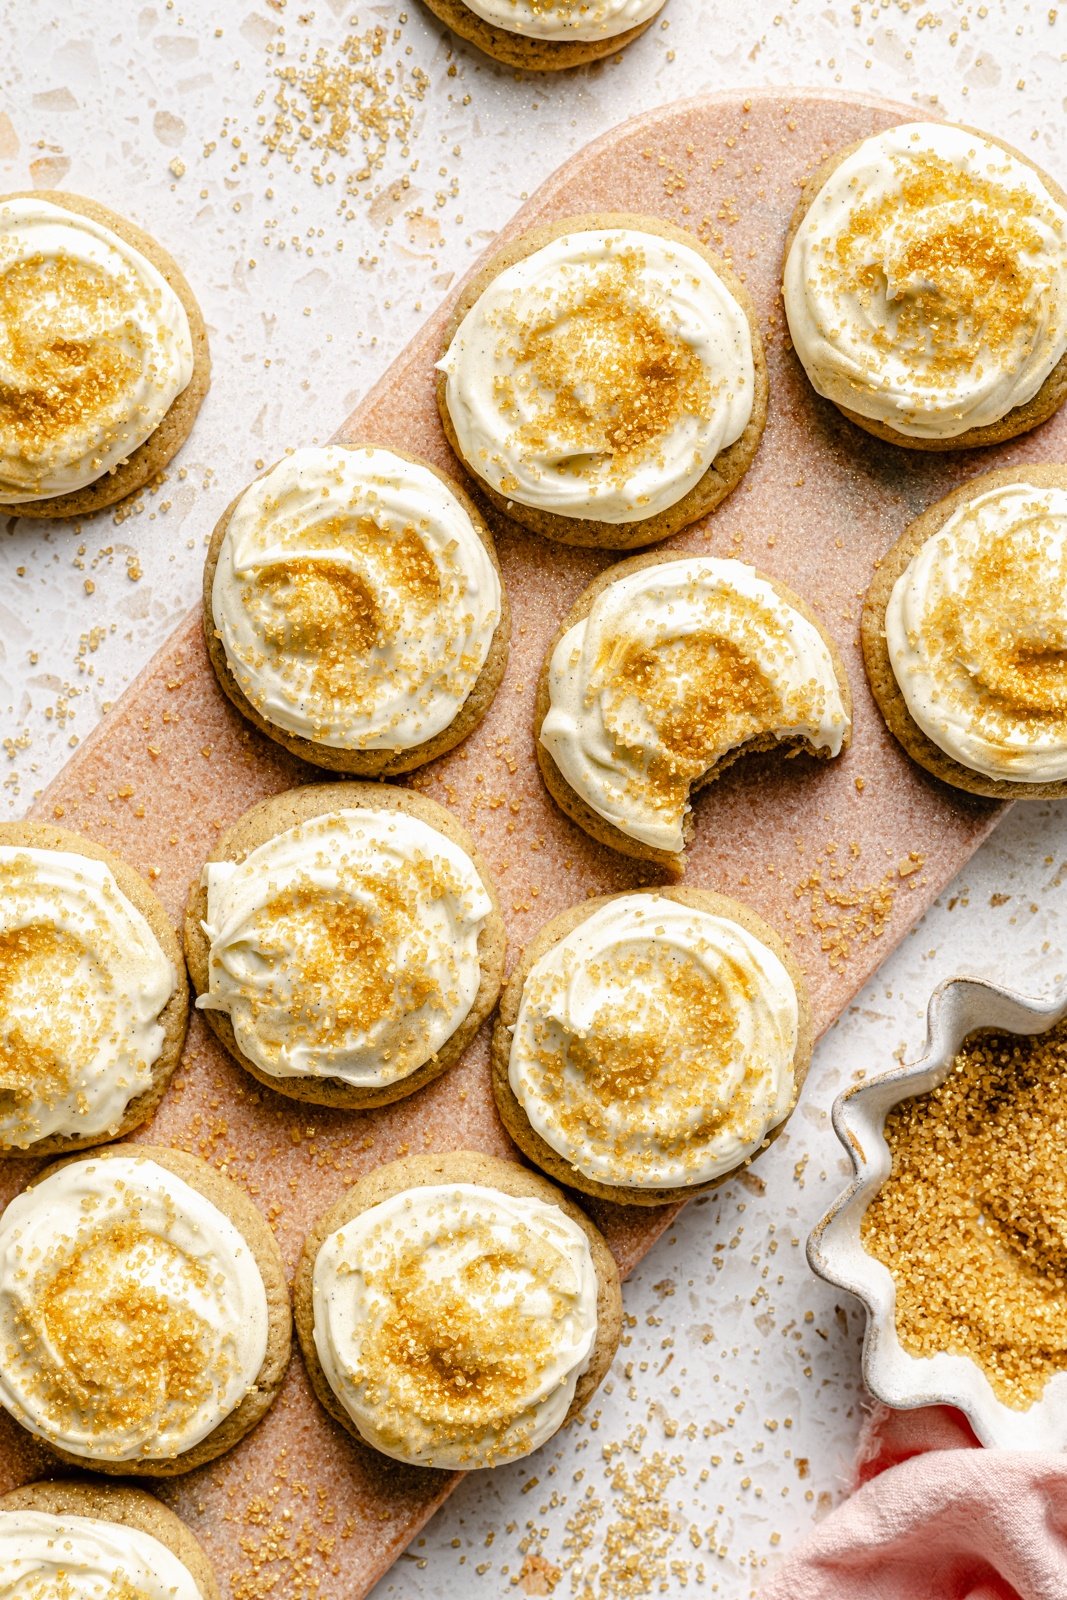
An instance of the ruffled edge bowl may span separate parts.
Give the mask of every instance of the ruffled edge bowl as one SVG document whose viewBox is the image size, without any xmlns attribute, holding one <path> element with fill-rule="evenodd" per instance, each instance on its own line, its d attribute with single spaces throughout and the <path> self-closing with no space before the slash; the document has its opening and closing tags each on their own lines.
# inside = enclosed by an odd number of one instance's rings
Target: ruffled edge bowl
<svg viewBox="0 0 1067 1600">
<path fill-rule="evenodd" d="M 859 1234 L 864 1212 L 890 1172 L 891 1158 L 883 1133 L 887 1114 L 897 1103 L 941 1085 L 966 1035 L 985 1029 L 1029 1035 L 1043 1033 L 1067 1016 L 1067 986 L 1047 1000 L 1017 993 L 978 978 L 958 977 L 938 985 L 928 1002 L 926 1047 L 918 1061 L 860 1083 L 837 1097 L 832 1110 L 833 1129 L 852 1161 L 854 1178 L 809 1236 L 806 1257 L 815 1275 L 850 1293 L 864 1305 L 867 1315 L 862 1361 L 863 1378 L 871 1394 L 893 1408 L 910 1409 L 929 1404 L 953 1405 L 965 1413 L 982 1444 L 1004 1448 L 1058 1451 L 1067 1450 L 1067 1371 L 1054 1375 L 1037 1401 L 1023 1411 L 1000 1402 L 984 1372 L 968 1356 L 941 1352 L 931 1357 L 914 1357 L 901 1348 L 895 1324 L 895 1282 L 888 1268 L 865 1250 Z"/>
</svg>

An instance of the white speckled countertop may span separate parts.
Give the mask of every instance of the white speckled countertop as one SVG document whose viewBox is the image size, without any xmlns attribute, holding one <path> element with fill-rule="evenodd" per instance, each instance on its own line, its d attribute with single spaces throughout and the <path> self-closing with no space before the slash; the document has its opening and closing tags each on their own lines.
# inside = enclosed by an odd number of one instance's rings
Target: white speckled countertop
<svg viewBox="0 0 1067 1600">
<path fill-rule="evenodd" d="M 525 194 L 581 144 L 631 113 L 702 90 L 787 83 L 882 94 L 988 127 L 1067 179 L 1067 8 L 1002 0 L 670 0 L 664 19 L 620 60 L 551 81 L 519 78 L 453 43 L 418 5 L 207 0 L 101 7 L 92 0 L 0 0 L 0 23 L 21 46 L 0 114 L 0 188 L 73 188 L 132 216 L 175 253 L 196 289 L 211 330 L 215 380 L 193 434 L 162 487 L 133 510 L 71 526 L 6 520 L 0 539 L 0 815 L 19 816 L 198 596 L 205 541 L 222 507 L 256 470 L 288 446 L 326 438 Z M 627 1342 L 592 1417 L 526 1463 L 468 1480 L 375 1592 L 377 1600 L 484 1600 L 512 1592 L 607 1599 L 695 1591 L 737 1600 L 835 1499 L 846 1476 L 864 1402 L 858 1369 L 860 1315 L 808 1274 L 803 1239 L 848 1173 L 827 1121 L 831 1098 L 856 1075 L 917 1052 L 927 994 L 939 979 L 966 970 L 1037 992 L 1060 978 L 1067 895 L 1067 805 L 1018 807 L 821 1045 L 797 1117 L 755 1174 L 688 1208 L 629 1283 Z M 358 127 L 310 122 L 302 139 L 296 115 L 338 80 L 339 61 L 368 109 Z"/>
</svg>

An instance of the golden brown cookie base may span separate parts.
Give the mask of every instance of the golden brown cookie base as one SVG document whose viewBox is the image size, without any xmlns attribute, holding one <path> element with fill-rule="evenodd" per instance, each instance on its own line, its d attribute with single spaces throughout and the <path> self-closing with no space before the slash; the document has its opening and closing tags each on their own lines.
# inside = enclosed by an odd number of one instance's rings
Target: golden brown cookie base
<svg viewBox="0 0 1067 1600">
<path fill-rule="evenodd" d="M 207 1436 L 177 1457 L 161 1458 L 142 1457 L 122 1461 L 77 1455 L 43 1440 L 50 1452 L 69 1466 L 111 1475 L 166 1477 L 181 1475 L 220 1456 L 232 1448 L 260 1421 L 275 1399 L 289 1362 L 291 1342 L 291 1310 L 283 1260 L 271 1228 L 244 1191 L 205 1161 L 184 1151 L 146 1144 L 134 1143 L 109 1146 L 69 1160 L 98 1162 L 114 1158 L 148 1159 L 173 1173 L 206 1198 L 233 1223 L 243 1237 L 260 1272 L 266 1293 L 268 1313 L 267 1349 L 254 1385 L 241 1403 Z M 29 1190 L 70 1162 L 66 1160 L 50 1164 L 35 1176 Z"/>
<path fill-rule="evenodd" d="M 221 687 L 232 703 L 253 725 L 301 760 L 341 773 L 366 778 L 392 777 L 417 769 L 461 743 L 481 723 L 499 687 L 507 665 L 511 626 L 508 600 L 493 539 L 478 510 L 462 487 L 427 461 L 394 449 L 392 453 L 433 473 L 463 506 L 501 581 L 501 614 L 482 670 L 452 722 L 431 739 L 405 749 L 348 749 L 333 747 L 292 733 L 267 719 L 243 692 L 235 677 L 213 621 L 212 592 L 219 554 L 230 519 L 246 490 L 242 491 L 227 507 L 214 530 L 206 558 L 203 583 L 204 632 L 208 653 Z M 372 448 L 365 442 L 345 443 L 347 449 Z"/>
<path fill-rule="evenodd" d="M 101 1133 L 85 1135 L 51 1135 L 25 1147 L 6 1146 L 0 1139 L 0 1157 L 62 1156 L 121 1138 L 149 1120 L 154 1114 L 177 1068 L 188 1025 L 189 997 L 182 947 L 168 915 L 147 882 L 118 856 L 81 835 L 45 823 L 31 822 L 0 823 L 0 845 L 71 852 L 105 863 L 121 891 L 147 921 L 163 951 L 174 967 L 175 987 L 170 1000 L 158 1017 L 164 1033 L 160 1053 L 151 1069 L 151 1085 L 130 1101 L 119 1123 Z"/>
<path fill-rule="evenodd" d="M 594 1198 L 624 1205 L 659 1206 L 710 1193 L 751 1165 L 777 1138 L 784 1129 L 800 1095 L 813 1049 L 813 1029 L 806 982 L 793 956 L 778 934 L 745 904 L 709 891 L 683 886 L 631 892 L 656 894 L 741 925 L 771 950 L 783 964 L 796 990 L 798 1009 L 798 1035 L 793 1064 L 794 1096 L 789 1114 L 769 1130 L 756 1153 L 715 1178 L 701 1184 L 651 1188 L 609 1184 L 587 1176 L 551 1146 L 531 1124 L 509 1081 L 509 1063 L 513 1029 L 518 1017 L 524 988 L 533 966 L 559 942 L 601 908 L 631 894 L 601 896 L 564 911 L 547 923 L 527 946 L 502 995 L 492 1037 L 492 1083 L 497 1109 L 505 1128 L 522 1152 L 553 1179 Z"/>
<path fill-rule="evenodd" d="M 84 215 L 112 231 L 148 259 L 179 297 L 188 318 L 195 362 L 189 385 L 176 397 L 156 429 L 126 460 L 86 487 L 59 496 L 6 504 L 0 510 L 7 515 L 34 518 L 68 518 L 86 516 L 118 502 L 151 482 L 166 466 L 188 437 L 210 383 L 210 359 L 206 326 L 196 298 L 176 262 L 152 236 L 94 200 L 60 191 L 41 190 L 4 195 L 2 199 L 33 199 L 46 201 L 73 213 Z"/>
<path fill-rule="evenodd" d="M 646 21 L 610 38 L 592 41 L 574 39 L 559 41 L 533 39 L 493 25 L 479 16 L 460 0 L 423 0 L 426 7 L 453 32 L 499 62 L 518 69 L 537 72 L 566 70 L 617 54 L 644 33 L 662 15 L 662 9 Z"/>
<path fill-rule="evenodd" d="M 66 1518 L 95 1518 L 151 1536 L 168 1549 L 188 1570 L 203 1600 L 221 1600 L 221 1594 L 213 1571 L 204 1550 L 189 1528 L 154 1496 L 135 1488 L 58 1480 L 35 1482 L 0 1497 L 0 1512 L 35 1512 Z"/>
<path fill-rule="evenodd" d="M 937 503 L 909 525 L 879 563 L 864 600 L 861 623 L 861 639 L 866 675 L 874 698 L 891 732 L 916 763 L 938 778 L 956 788 L 988 798 L 1034 800 L 1067 796 L 1067 780 L 1039 783 L 992 779 L 963 765 L 938 747 L 913 720 L 893 670 L 885 638 L 885 613 L 894 586 L 922 546 L 966 503 L 991 490 L 1014 483 L 1067 489 L 1067 467 L 1033 465 L 1002 469 L 973 479 Z"/>
<path fill-rule="evenodd" d="M 924 439 L 902 433 L 878 419 L 869 418 L 833 400 L 829 401 L 851 422 L 872 436 L 910 450 L 932 453 L 992 446 L 1028 432 L 1048 420 L 1067 400 L 1067 356 L 1066 352 L 1030 401 L 1011 410 L 995 423 L 970 429 L 953 437 L 941 439 Z M 783 268 L 797 231 L 822 188 L 836 169 L 865 141 L 858 139 L 824 160 L 804 182 L 787 230 L 783 254 Z M 954 124 L 1001 148 L 1027 165 L 1037 173 L 1056 202 L 1067 209 L 1067 195 L 1035 162 L 1007 142 L 962 124 Z"/>
<path fill-rule="evenodd" d="M 475 481 L 479 490 L 500 513 L 527 529 L 562 543 L 602 549 L 636 549 L 665 539 L 713 511 L 739 483 L 753 461 L 766 424 L 768 397 L 768 372 L 756 311 L 749 293 L 727 265 L 708 250 L 692 235 L 661 218 L 627 213 L 596 212 L 571 216 L 532 228 L 494 254 L 472 277 L 453 308 L 442 343 L 442 353 L 446 352 L 464 318 L 487 287 L 500 273 L 559 237 L 572 232 L 622 228 L 651 233 L 691 248 L 708 262 L 743 309 L 751 331 L 754 372 L 753 412 L 740 438 L 720 452 L 697 483 L 670 507 L 649 517 L 621 524 L 561 515 L 525 505 L 504 495 L 487 482 L 464 456 L 446 403 L 447 379 L 443 371 L 436 374 L 437 403 L 443 429 L 454 454 Z"/>
<path fill-rule="evenodd" d="M 588 1367 L 580 1377 L 564 1425 L 581 1411 L 610 1369 L 619 1341 L 622 1324 L 622 1307 L 618 1268 L 599 1229 L 574 1202 L 543 1177 L 513 1163 L 478 1151 L 459 1150 L 440 1154 L 409 1156 L 389 1163 L 363 1177 L 317 1220 L 306 1238 L 293 1282 L 295 1324 L 302 1353 L 315 1394 L 328 1413 L 357 1439 L 367 1443 L 333 1391 L 319 1361 L 314 1339 L 313 1276 L 317 1254 L 328 1237 L 360 1214 L 408 1189 L 460 1182 L 494 1188 L 510 1196 L 536 1199 L 558 1206 L 571 1221 L 581 1227 L 589 1243 L 598 1283 L 596 1339 Z"/>
<path fill-rule="evenodd" d="M 561 810 L 593 838 L 624 855 L 654 864 L 675 880 L 685 873 L 685 853 L 664 850 L 632 837 L 602 817 L 567 782 L 550 753 L 540 742 L 541 728 L 550 706 L 550 669 L 553 653 L 566 632 L 589 615 L 598 596 L 615 582 L 643 568 L 693 557 L 692 551 L 675 554 L 652 553 L 633 557 L 607 569 L 587 587 L 559 626 L 545 653 L 538 684 L 534 718 L 535 753 L 545 785 Z M 729 751 L 691 785 L 691 797 L 719 777 L 740 758 L 762 751 L 777 750 L 786 759 L 804 752 L 821 761 L 837 759 L 799 737 L 781 739 L 773 734 L 760 734 Z M 841 754 L 848 748 L 851 736 L 852 700 L 847 674 L 837 648 L 818 617 L 798 594 L 756 568 L 758 576 L 771 584 L 780 597 L 818 630 L 829 650 L 849 724 L 843 740 Z M 692 837 L 693 821 L 691 812 L 682 820 L 685 843 Z"/>
<path fill-rule="evenodd" d="M 471 1010 L 435 1056 L 404 1078 L 383 1087 L 350 1084 L 338 1078 L 277 1077 L 266 1073 L 239 1050 L 228 1014 L 213 1009 L 203 1011 L 204 1018 L 236 1061 L 263 1085 L 293 1099 L 348 1109 L 362 1109 L 390 1104 L 416 1092 L 457 1062 L 496 1003 L 503 980 L 506 936 L 497 893 L 486 866 L 467 831 L 440 804 L 408 789 L 356 782 L 308 786 L 272 796 L 252 808 L 223 834 L 208 859 L 240 862 L 258 846 L 303 821 L 342 809 L 361 807 L 405 811 L 455 842 L 469 855 L 493 907 L 478 940 L 481 981 Z M 198 879 L 192 887 L 185 923 L 185 947 L 189 971 L 198 995 L 208 992 L 210 944 L 201 927 L 207 916 L 207 890 Z"/>
</svg>

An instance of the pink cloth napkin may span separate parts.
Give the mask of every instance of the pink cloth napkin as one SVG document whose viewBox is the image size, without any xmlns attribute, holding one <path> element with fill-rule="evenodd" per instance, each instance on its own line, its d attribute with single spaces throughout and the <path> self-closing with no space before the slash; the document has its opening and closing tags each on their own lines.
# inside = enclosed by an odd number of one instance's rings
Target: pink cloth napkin
<svg viewBox="0 0 1067 1600">
<path fill-rule="evenodd" d="M 821 1523 L 761 1592 L 761 1600 L 1067 1600 L 1067 1455 L 981 1449 L 964 1416 L 948 1407 L 928 1407 L 912 1412 L 894 1412 L 878 1406 L 864 1429 L 856 1472 L 856 1491 Z"/>
</svg>

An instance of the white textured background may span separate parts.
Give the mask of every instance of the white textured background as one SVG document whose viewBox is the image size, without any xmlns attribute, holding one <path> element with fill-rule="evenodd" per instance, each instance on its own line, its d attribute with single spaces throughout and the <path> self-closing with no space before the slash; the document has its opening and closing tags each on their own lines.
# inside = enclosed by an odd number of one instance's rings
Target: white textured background
<svg viewBox="0 0 1067 1600">
<path fill-rule="evenodd" d="M 619 61 L 547 81 L 520 78 L 453 44 L 419 4 L 221 0 L 0 0 L 6 92 L 0 103 L 0 189 L 70 187 L 131 215 L 174 251 L 195 288 L 211 329 L 215 381 L 192 437 L 160 490 L 127 515 L 106 513 L 77 527 L 6 520 L 0 538 L 0 812 L 18 817 L 197 597 L 206 538 L 223 506 L 256 470 L 288 446 L 325 439 L 524 195 L 581 144 L 631 113 L 692 93 L 731 86 L 814 85 L 881 93 L 990 128 L 1067 179 L 1067 7 L 1008 0 L 670 0 L 665 18 Z M 918 1052 L 926 997 L 940 978 L 970 970 L 1037 992 L 1060 982 L 1067 893 L 1067 806 L 1019 807 L 820 1047 L 799 1113 L 754 1175 L 689 1208 L 628 1285 L 626 1343 L 592 1418 L 525 1463 L 468 1481 L 376 1591 L 375 1600 L 483 1600 L 513 1593 L 613 1600 L 654 1593 L 740 1597 L 834 1500 L 846 1478 L 864 1401 L 858 1374 L 859 1314 L 809 1276 L 802 1242 L 848 1174 L 826 1115 L 835 1093 L 856 1075 Z M 272 150 L 278 67 L 302 70 L 320 48 L 333 68 L 345 43 L 386 145 L 367 176 L 360 130 L 326 151 L 287 136 Z M 277 1600 L 297 1595 L 291 1562 L 280 1561 Z"/>
</svg>

